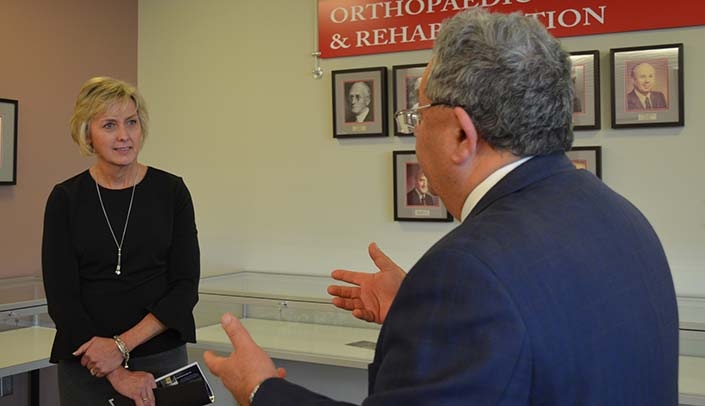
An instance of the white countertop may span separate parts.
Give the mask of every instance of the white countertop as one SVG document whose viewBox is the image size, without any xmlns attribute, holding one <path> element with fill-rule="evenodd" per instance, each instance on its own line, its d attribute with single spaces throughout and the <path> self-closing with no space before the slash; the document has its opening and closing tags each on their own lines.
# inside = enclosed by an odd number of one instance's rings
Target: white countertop
<svg viewBox="0 0 705 406">
<path fill-rule="evenodd" d="M 345 344 L 360 341 L 373 343 L 377 340 L 378 330 L 370 329 L 257 319 L 243 319 L 242 322 L 256 342 L 273 358 L 337 366 L 365 369 L 372 360 L 375 349 L 361 348 Z M 35 326 L 0 332 L 0 348 L 10 349 L 0 353 L 0 377 L 9 376 L 49 366 L 49 358 L 55 330 L 51 328 Z M 705 358 L 692 356 L 679 356 L 679 402 L 692 405 L 705 405 Z M 197 329 L 197 348 L 228 352 L 233 349 L 228 338 L 219 324 Z"/>
<path fill-rule="evenodd" d="M 691 405 L 701 405 L 705 406 L 705 358 L 692 356 L 679 356 L 679 402 Z"/>
<path fill-rule="evenodd" d="M 374 355 L 374 348 L 369 349 L 346 345 L 353 342 L 365 341 L 375 343 L 380 330 L 373 329 L 324 325 L 270 320 L 256 319 L 250 318 L 241 320 L 257 344 L 261 347 L 273 358 L 355 368 L 366 369 Z M 219 324 L 197 329 L 197 348 L 209 349 L 227 352 L 231 352 L 232 348 L 229 339 Z"/>
<path fill-rule="evenodd" d="M 49 361 L 50 353 L 55 333 L 54 328 L 50 328 L 35 326 L 22 328 L 0 332 L 0 348 L 3 349 L 0 353 L 0 377 L 9 376 L 49 366 Z"/>
<path fill-rule="evenodd" d="M 255 341 L 259 345 L 273 358 L 365 369 L 374 356 L 374 349 L 358 348 L 345 344 L 357 341 L 377 342 L 378 330 L 372 329 L 321 325 L 271 320 L 251 319 L 241 320 Z M 693 356 L 679 356 L 679 384 L 680 402 L 692 405 L 705 405 L 705 358 Z M 230 341 L 219 324 L 197 329 L 197 348 L 228 352 L 232 351 Z"/>
</svg>

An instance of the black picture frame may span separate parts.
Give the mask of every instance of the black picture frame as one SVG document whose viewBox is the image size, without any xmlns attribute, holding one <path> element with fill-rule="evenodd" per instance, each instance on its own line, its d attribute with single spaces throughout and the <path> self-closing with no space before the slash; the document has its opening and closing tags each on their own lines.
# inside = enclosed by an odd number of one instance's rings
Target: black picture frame
<svg viewBox="0 0 705 406">
<path fill-rule="evenodd" d="M 418 105 L 418 90 L 423 73 L 427 65 L 425 62 L 416 64 L 396 65 L 392 67 L 392 73 L 391 78 L 393 90 L 393 115 L 398 111 L 408 109 Z M 393 119 L 394 125 L 394 134 L 397 136 L 413 137 L 415 134 L 406 134 L 400 132 L 396 123 Z"/>
<path fill-rule="evenodd" d="M 601 126 L 600 95 L 600 56 L 598 50 L 588 50 L 590 51 L 571 52 L 570 57 L 572 65 L 571 74 L 575 91 L 573 115 L 573 129 L 576 131 L 587 130 L 599 130 Z"/>
<path fill-rule="evenodd" d="M 568 157 L 578 169 L 582 169 L 587 170 L 600 179 L 602 179 L 602 150 L 601 146 L 574 146 L 566 153 Z"/>
<path fill-rule="evenodd" d="M 619 48 L 610 49 L 611 74 L 612 128 L 663 127 L 684 126 L 684 63 L 683 43 Z M 644 93 L 638 90 L 639 86 L 649 93 L 648 101 L 644 97 Z"/>
<path fill-rule="evenodd" d="M 446 222 L 450 222 L 454 220 L 439 197 L 427 190 L 422 198 L 417 194 L 414 188 L 415 179 L 421 170 L 416 156 L 416 152 L 412 150 L 405 150 L 401 151 L 393 151 L 393 179 L 394 201 L 394 221 Z"/>
<path fill-rule="evenodd" d="M 372 67 L 367 68 L 340 70 L 332 71 L 333 128 L 334 138 L 383 137 L 388 136 L 387 97 L 387 67 Z M 357 105 L 351 101 L 351 96 L 360 101 L 361 105 Z"/>
<path fill-rule="evenodd" d="M 17 151 L 18 127 L 18 100 L 0 98 L 0 185 L 16 185 Z"/>
</svg>

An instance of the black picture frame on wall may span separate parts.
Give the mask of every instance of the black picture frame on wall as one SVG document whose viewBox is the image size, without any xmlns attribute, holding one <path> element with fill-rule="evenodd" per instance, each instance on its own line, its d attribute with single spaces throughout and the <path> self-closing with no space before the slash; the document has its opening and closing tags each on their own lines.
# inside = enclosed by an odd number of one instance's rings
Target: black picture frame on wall
<svg viewBox="0 0 705 406">
<path fill-rule="evenodd" d="M 0 98 L 0 185 L 16 185 L 17 177 L 16 171 L 17 165 L 17 150 L 18 128 L 18 100 Z"/>
<path fill-rule="evenodd" d="M 387 136 L 388 127 L 387 106 L 387 85 L 386 81 L 387 67 L 373 67 L 368 68 L 341 70 L 332 71 L 333 128 L 334 127 L 334 138 L 379 137 Z"/>
<path fill-rule="evenodd" d="M 601 180 L 602 178 L 602 151 L 601 146 L 577 146 L 571 148 L 566 154 L 574 165 L 579 169 L 583 169 L 592 173 Z"/>
<path fill-rule="evenodd" d="M 661 127 L 684 126 L 684 104 L 683 61 L 684 55 L 682 43 L 610 49 L 611 72 L 612 128 Z"/>
<path fill-rule="evenodd" d="M 420 81 L 427 64 L 425 63 L 398 65 L 392 67 L 393 101 L 393 113 L 402 110 L 418 107 L 418 90 L 420 85 Z M 415 134 L 408 134 L 399 132 L 398 125 L 394 122 L 396 136 L 407 136 L 411 137 Z"/>
<path fill-rule="evenodd" d="M 416 188 L 416 182 L 423 173 L 418 162 L 415 151 L 411 150 L 404 151 L 393 151 L 393 178 L 394 200 L 394 221 L 446 222 L 451 222 L 453 218 L 439 197 L 428 190 L 428 182 L 423 186 Z M 421 193 L 417 193 L 417 189 L 424 189 Z"/>
<path fill-rule="evenodd" d="M 592 50 L 588 51 L 571 52 L 570 57 L 572 65 L 571 74 L 574 87 L 573 129 L 577 131 L 586 130 L 597 130 L 601 128 L 600 95 L 600 87 L 599 50 Z"/>
</svg>

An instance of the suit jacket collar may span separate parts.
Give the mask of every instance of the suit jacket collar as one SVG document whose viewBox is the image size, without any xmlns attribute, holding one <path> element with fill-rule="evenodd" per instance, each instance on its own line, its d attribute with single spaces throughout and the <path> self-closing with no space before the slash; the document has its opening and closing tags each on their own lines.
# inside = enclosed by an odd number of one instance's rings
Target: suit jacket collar
<svg viewBox="0 0 705 406">
<path fill-rule="evenodd" d="M 536 156 L 513 170 L 492 187 L 480 200 L 465 220 L 471 219 L 476 216 L 497 200 L 501 198 L 558 173 L 572 170 L 576 170 L 575 167 L 565 154 L 561 152 L 556 154 Z"/>
</svg>

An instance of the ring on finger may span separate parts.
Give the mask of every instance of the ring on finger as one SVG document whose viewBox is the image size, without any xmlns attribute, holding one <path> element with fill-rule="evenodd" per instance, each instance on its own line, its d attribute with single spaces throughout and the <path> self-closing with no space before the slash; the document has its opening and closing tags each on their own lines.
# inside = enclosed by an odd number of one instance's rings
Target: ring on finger
<svg viewBox="0 0 705 406">
<path fill-rule="evenodd" d="M 94 376 L 96 375 L 95 370 L 96 369 L 92 368 L 90 369 L 90 373 L 93 377 Z"/>
</svg>

